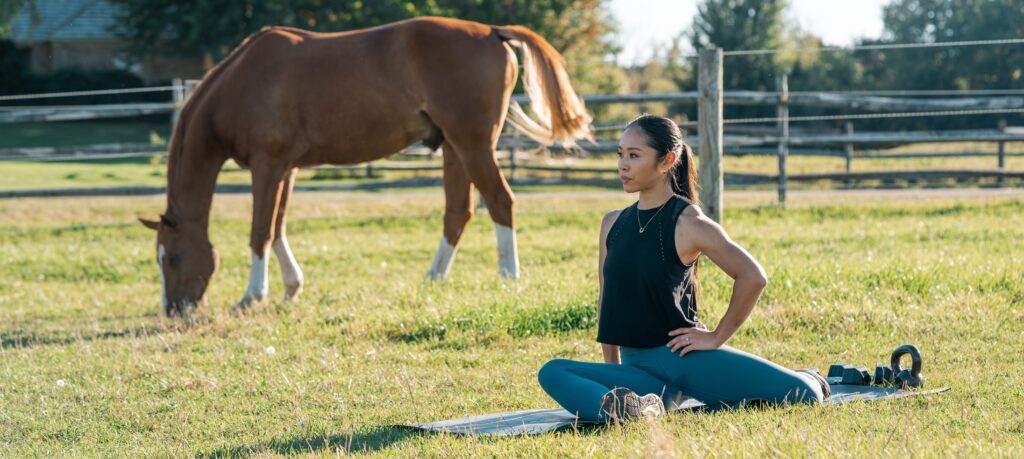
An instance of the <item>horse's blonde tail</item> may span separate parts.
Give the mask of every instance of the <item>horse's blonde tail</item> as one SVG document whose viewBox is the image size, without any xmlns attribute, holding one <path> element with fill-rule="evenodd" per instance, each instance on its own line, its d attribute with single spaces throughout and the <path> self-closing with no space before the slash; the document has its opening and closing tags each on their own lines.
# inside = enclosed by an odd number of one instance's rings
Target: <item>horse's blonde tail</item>
<svg viewBox="0 0 1024 459">
<path fill-rule="evenodd" d="M 527 115 L 514 100 L 510 106 L 508 119 L 510 124 L 531 138 L 545 145 L 560 142 L 564 145 L 574 145 L 576 139 L 584 138 L 593 141 L 591 124 L 592 118 L 586 109 L 582 100 L 573 89 L 562 57 L 555 48 L 541 36 L 529 29 L 521 26 L 493 26 L 500 38 L 519 44 L 523 58 L 523 84 L 536 120 Z"/>
</svg>

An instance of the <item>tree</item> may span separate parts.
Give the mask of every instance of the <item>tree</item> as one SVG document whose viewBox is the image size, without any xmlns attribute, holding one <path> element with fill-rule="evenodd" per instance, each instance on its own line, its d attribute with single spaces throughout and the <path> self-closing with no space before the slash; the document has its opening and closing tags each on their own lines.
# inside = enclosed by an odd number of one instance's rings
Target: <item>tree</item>
<svg viewBox="0 0 1024 459">
<path fill-rule="evenodd" d="M 726 50 L 779 49 L 786 43 L 786 30 L 781 16 L 786 5 L 785 0 L 705 0 L 699 5 L 690 36 L 691 45 L 696 49 L 716 47 Z M 726 63 L 727 70 L 724 74 L 724 85 L 725 89 L 775 90 L 775 76 L 785 72 L 785 62 L 780 61 L 775 54 L 730 57 Z"/>
<path fill-rule="evenodd" d="M 882 50 L 858 53 L 857 58 L 866 75 L 872 75 L 875 89 L 946 89 L 1024 89 L 1024 46 L 1012 44 L 993 45 Z M 884 35 L 882 39 L 862 43 L 865 44 L 908 43 L 925 43 L 1012 38 L 1024 36 L 1024 4 L 1016 0 L 894 0 L 883 8 Z M 914 118 L 897 124 L 902 128 L 992 128 L 998 119 L 1013 115 Z"/>
<path fill-rule="evenodd" d="M 624 82 L 624 76 L 614 63 L 604 60 L 604 57 L 620 51 L 611 39 L 617 25 L 606 7 L 607 0 L 436 0 L 437 8 L 427 14 L 459 18 L 491 24 L 517 24 L 529 27 L 548 40 L 564 57 L 575 88 L 580 94 L 620 92 Z M 592 107 L 596 115 L 600 116 L 606 107 Z"/>
<path fill-rule="evenodd" d="M 951 41 L 1015 38 L 1024 36 L 1024 3 L 1014 0 L 895 0 L 884 8 L 883 15 L 886 36 L 896 43 L 910 42 L 925 43 Z M 887 83 L 894 86 L 906 81 L 914 81 L 923 89 L 996 89 L 1024 87 L 1024 45 L 992 45 L 984 46 L 929 48 L 901 51 L 889 51 Z"/>
<path fill-rule="evenodd" d="M 821 52 L 820 49 L 827 46 L 822 42 L 820 37 L 810 34 L 804 34 L 800 38 L 798 46 L 802 51 L 796 54 L 794 63 L 789 72 L 789 85 L 792 90 L 823 91 L 868 89 L 873 82 L 865 84 L 865 80 L 870 78 L 865 73 L 864 66 L 854 53 L 847 51 L 831 51 Z"/>
<path fill-rule="evenodd" d="M 0 2 L 0 38 L 6 38 L 11 32 L 10 24 L 13 19 L 26 8 L 28 8 L 29 13 L 35 21 L 38 17 L 38 10 L 34 0 L 4 0 Z"/>
<path fill-rule="evenodd" d="M 34 0 L 2 0 L 0 4 L 0 94 L 10 94 L 16 92 L 26 79 L 29 66 L 28 50 L 18 49 L 12 41 L 6 39 L 11 31 L 11 21 L 27 8 L 33 21 L 38 20 L 38 11 Z"/>
<path fill-rule="evenodd" d="M 607 0 L 264 0 L 111 0 L 123 8 L 122 33 L 136 56 L 156 55 L 203 56 L 208 67 L 225 56 L 246 37 L 266 25 L 286 25 L 317 31 L 339 31 L 359 29 L 423 15 L 447 16 L 495 24 L 520 24 L 531 28 L 546 38 L 563 53 L 570 65 L 570 72 L 583 91 L 609 86 L 608 69 L 599 63 L 601 57 L 615 50 L 609 39 L 615 28 L 605 5 Z M 581 62 L 598 64 L 592 67 L 572 65 Z"/>
<path fill-rule="evenodd" d="M 27 52 L 16 47 L 13 42 L 4 39 L 0 39 L 0 94 L 10 94 L 15 93 L 22 83 L 27 72 L 28 66 L 28 59 Z"/>
<path fill-rule="evenodd" d="M 201 57 L 207 67 L 211 67 L 233 49 L 247 36 L 267 25 L 286 25 L 317 31 L 342 31 L 370 27 L 417 16 L 430 15 L 453 17 L 493 24 L 521 24 L 533 29 L 550 41 L 565 57 L 579 92 L 614 92 L 623 80 L 614 65 L 603 61 L 602 57 L 617 51 L 610 38 L 616 27 L 606 5 L 607 0 L 254 0 L 109 0 L 121 8 L 118 32 L 127 42 L 129 51 L 138 58 L 152 56 Z M 0 0 L 0 25 L 6 24 L 24 7 L 34 7 L 35 0 Z"/>
<path fill-rule="evenodd" d="M 335 31 L 361 28 L 406 18 L 423 12 L 415 2 L 404 2 L 400 0 L 380 0 L 369 2 L 329 0 L 112 0 L 122 7 L 123 13 L 119 19 L 122 35 L 129 43 L 129 50 L 138 56 L 153 55 L 173 55 L 185 57 L 206 56 L 211 62 L 223 58 L 246 37 L 266 25 L 281 25 L 298 27 L 318 31 Z"/>
</svg>

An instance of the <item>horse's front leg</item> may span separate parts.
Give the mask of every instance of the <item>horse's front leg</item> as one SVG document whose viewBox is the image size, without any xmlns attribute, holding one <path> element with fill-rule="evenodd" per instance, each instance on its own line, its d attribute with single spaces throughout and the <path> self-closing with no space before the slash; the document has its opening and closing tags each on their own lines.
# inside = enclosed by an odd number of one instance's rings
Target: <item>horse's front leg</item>
<svg viewBox="0 0 1024 459">
<path fill-rule="evenodd" d="M 255 303 L 262 302 L 268 295 L 268 272 L 267 253 L 274 236 L 275 223 L 285 182 L 291 168 L 272 160 L 254 160 L 251 166 L 252 178 L 253 210 L 250 245 L 252 252 L 252 261 L 248 287 L 238 306 L 243 309 Z"/>
</svg>

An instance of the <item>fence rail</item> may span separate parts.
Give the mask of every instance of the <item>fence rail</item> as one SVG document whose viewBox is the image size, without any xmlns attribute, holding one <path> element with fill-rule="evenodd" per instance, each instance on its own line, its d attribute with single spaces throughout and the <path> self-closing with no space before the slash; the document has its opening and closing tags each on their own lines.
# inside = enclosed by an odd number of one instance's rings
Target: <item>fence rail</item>
<svg viewBox="0 0 1024 459">
<path fill-rule="evenodd" d="M 0 109 L 0 123 L 32 122 L 49 121 L 72 121 L 94 119 L 120 118 L 167 113 L 171 113 L 176 109 L 177 105 L 173 103 L 134 103 L 130 104 L 89 105 L 73 106 L 37 107 L 19 107 L 15 109 Z"/>
<path fill-rule="evenodd" d="M 788 95 L 788 106 L 795 107 L 859 110 L 871 112 L 1020 109 L 1024 108 L 1024 97 L 1005 96 L 971 97 L 951 97 L 940 99 L 901 98 L 825 92 L 793 92 Z M 171 113 L 181 105 L 173 101 L 164 103 L 142 103 L 109 105 L 0 107 L 0 123 L 35 121 L 43 114 L 58 116 L 66 110 L 83 116 L 108 117 L 108 112 L 122 110 L 125 117 L 133 115 L 126 111 L 134 108 L 147 113 Z M 631 103 L 684 103 L 697 104 L 699 97 L 698 91 L 644 94 L 604 95 L 582 95 L 585 104 L 592 105 Z M 188 94 L 198 81 L 194 80 L 175 80 L 175 84 L 161 87 L 23 95 L 0 96 L 0 102 L 7 100 L 20 100 L 102 94 L 122 94 L 146 92 L 170 92 L 174 100 L 176 94 L 184 93 L 181 100 L 187 100 Z M 727 105 L 772 105 L 778 102 L 781 93 L 775 92 L 733 90 L 723 92 L 723 103 Z M 511 98 L 521 104 L 528 104 L 530 99 L 524 94 L 516 94 Z"/>
</svg>

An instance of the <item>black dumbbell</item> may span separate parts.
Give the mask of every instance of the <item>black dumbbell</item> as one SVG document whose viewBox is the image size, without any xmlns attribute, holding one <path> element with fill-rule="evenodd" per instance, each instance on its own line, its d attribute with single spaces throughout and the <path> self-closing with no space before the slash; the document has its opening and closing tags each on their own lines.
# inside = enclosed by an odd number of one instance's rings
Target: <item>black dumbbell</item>
<svg viewBox="0 0 1024 459">
<path fill-rule="evenodd" d="M 830 366 L 826 380 L 831 384 L 862 385 L 870 384 L 871 378 L 866 367 L 860 366 L 856 366 L 846 363 L 838 363 Z"/>
<path fill-rule="evenodd" d="M 837 363 L 830 366 L 826 377 L 826 381 L 830 384 L 842 384 L 842 378 L 845 368 L 852 366 L 847 363 Z"/>
<path fill-rule="evenodd" d="M 924 376 L 921 372 L 922 366 L 922 358 L 919 350 L 914 345 L 903 345 L 894 350 L 891 357 L 891 368 L 894 375 L 895 384 L 903 389 L 920 387 L 923 384 Z M 900 363 L 901 356 L 910 354 L 913 366 L 909 370 L 901 368 Z"/>
<path fill-rule="evenodd" d="M 878 385 L 890 385 L 895 383 L 895 374 L 893 371 L 891 366 L 876 366 L 873 382 Z"/>
</svg>

